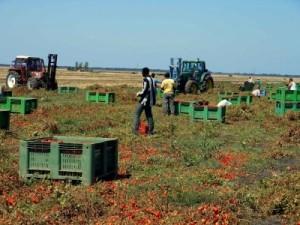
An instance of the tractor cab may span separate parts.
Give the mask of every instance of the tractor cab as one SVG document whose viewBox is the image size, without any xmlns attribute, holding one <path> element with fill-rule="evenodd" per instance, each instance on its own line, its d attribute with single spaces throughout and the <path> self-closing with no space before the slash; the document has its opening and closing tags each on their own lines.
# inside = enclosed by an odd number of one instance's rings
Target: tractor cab
<svg viewBox="0 0 300 225">
<path fill-rule="evenodd" d="M 210 73 L 206 68 L 205 62 L 198 59 L 194 61 L 183 60 L 179 57 L 175 63 L 174 58 L 171 58 L 170 73 L 171 78 L 175 80 L 177 84 L 177 89 L 182 92 L 191 93 L 196 93 L 199 91 L 205 91 L 209 89 L 209 88 L 213 88 L 213 81 L 212 77 Z"/>
<path fill-rule="evenodd" d="M 15 60 L 13 60 L 11 65 L 10 70 L 20 70 L 23 68 L 24 68 L 28 71 L 34 71 L 41 72 L 45 71 L 44 60 L 39 58 L 26 56 L 17 56 Z"/>
<path fill-rule="evenodd" d="M 49 54 L 48 59 L 48 71 L 45 67 L 44 60 L 38 57 L 22 56 L 16 56 L 15 60 L 13 60 L 11 65 L 8 71 L 6 82 L 9 88 L 13 88 L 20 85 L 26 85 L 30 89 L 34 89 L 42 87 L 46 87 L 48 89 L 55 89 L 57 85 L 55 78 L 57 63 L 57 55 L 53 54 Z"/>
</svg>

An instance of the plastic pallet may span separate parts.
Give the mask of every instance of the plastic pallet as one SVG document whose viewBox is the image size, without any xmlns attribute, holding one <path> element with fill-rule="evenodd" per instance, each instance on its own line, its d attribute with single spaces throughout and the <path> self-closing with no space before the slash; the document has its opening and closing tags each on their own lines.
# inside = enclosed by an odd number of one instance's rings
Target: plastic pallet
<svg viewBox="0 0 300 225">
<path fill-rule="evenodd" d="M 116 102 L 115 101 L 115 93 L 108 92 L 106 93 L 102 93 L 94 91 L 87 91 L 86 94 L 86 101 L 91 102 L 98 102 L 96 103 L 102 102 L 107 104 Z"/>
<path fill-rule="evenodd" d="M 10 123 L 10 111 L 8 110 L 0 110 L 0 129 L 9 129 Z"/>
<path fill-rule="evenodd" d="M 19 171 L 21 179 L 26 179 L 34 177 L 37 178 L 79 181 L 85 185 L 90 185 L 100 179 L 116 176 L 118 171 L 118 139 L 101 138 L 71 137 L 55 136 L 52 138 L 44 138 L 28 140 L 24 140 L 20 142 L 19 156 Z"/>
<path fill-rule="evenodd" d="M 58 93 L 61 94 L 69 94 L 78 93 L 78 90 L 80 90 L 76 87 L 62 86 L 58 88 Z"/>
<path fill-rule="evenodd" d="M 300 101 L 298 102 L 286 102 L 276 101 L 275 110 L 276 115 L 281 116 L 283 116 L 286 112 L 291 111 L 296 112 L 300 112 Z"/>
<path fill-rule="evenodd" d="M 200 120 L 203 121 L 214 121 L 225 122 L 226 107 L 208 106 L 196 106 L 192 108 L 191 119 L 194 121 Z"/>
</svg>

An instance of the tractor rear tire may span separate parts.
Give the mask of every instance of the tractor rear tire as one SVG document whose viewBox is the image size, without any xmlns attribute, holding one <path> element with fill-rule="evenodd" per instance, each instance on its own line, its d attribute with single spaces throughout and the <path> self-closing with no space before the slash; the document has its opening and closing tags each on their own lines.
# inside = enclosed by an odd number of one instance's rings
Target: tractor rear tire
<svg viewBox="0 0 300 225">
<path fill-rule="evenodd" d="M 31 90 L 39 88 L 39 81 L 35 78 L 29 78 L 27 82 L 27 87 L 30 91 Z"/>
<path fill-rule="evenodd" d="M 6 86 L 11 89 L 19 85 L 19 79 L 20 75 L 16 72 L 12 71 L 11 73 L 10 71 L 6 78 Z"/>
<path fill-rule="evenodd" d="M 213 89 L 214 87 L 214 82 L 212 77 L 210 76 L 206 76 L 203 81 L 203 91 L 208 91 L 209 89 Z"/>
<path fill-rule="evenodd" d="M 185 85 L 185 93 L 197 94 L 198 92 L 198 85 L 196 81 L 192 80 L 188 80 L 186 84 Z"/>
</svg>

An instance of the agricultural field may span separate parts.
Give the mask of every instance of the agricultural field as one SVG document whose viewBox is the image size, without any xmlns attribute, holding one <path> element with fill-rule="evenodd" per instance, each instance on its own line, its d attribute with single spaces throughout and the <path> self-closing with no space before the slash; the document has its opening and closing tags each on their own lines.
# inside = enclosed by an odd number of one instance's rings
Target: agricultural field
<svg viewBox="0 0 300 225">
<path fill-rule="evenodd" d="M 13 90 L 13 96 L 28 96 L 38 98 L 38 109 L 29 115 L 12 114 L 9 132 L 0 130 L 0 224 L 28 224 L 32 225 L 61 224 L 193 224 L 255 224 L 259 225 L 280 224 L 300 224 L 300 115 L 296 113 L 289 113 L 282 118 L 275 115 L 275 103 L 264 97 L 254 99 L 252 105 L 232 106 L 227 109 L 225 123 L 211 122 L 193 122 L 185 115 L 167 117 L 162 114 L 161 98 L 154 108 L 155 129 L 156 133 L 152 136 L 135 136 L 130 132 L 136 103 L 135 93 L 140 89 L 141 78 L 140 74 L 120 73 L 77 73 L 58 70 L 58 84 L 81 87 L 77 94 L 60 94 L 56 92 L 41 90 L 29 91 L 22 87 Z M 18 178 L 19 140 L 41 137 L 48 137 L 53 135 L 119 138 L 119 171 L 116 179 L 99 181 L 90 187 L 66 182 L 33 179 L 24 182 Z M 237 91 L 245 77 L 236 77 L 216 76 L 215 89 L 200 95 L 178 95 L 177 100 L 208 100 L 212 105 L 217 103 L 218 91 Z M 85 102 L 85 90 L 110 91 L 116 93 L 116 102 L 110 105 Z M 263 78 L 264 82 L 269 82 L 277 86 L 286 81 L 282 78 Z M 0 82 L 4 81 L 6 69 L 0 69 Z"/>
</svg>

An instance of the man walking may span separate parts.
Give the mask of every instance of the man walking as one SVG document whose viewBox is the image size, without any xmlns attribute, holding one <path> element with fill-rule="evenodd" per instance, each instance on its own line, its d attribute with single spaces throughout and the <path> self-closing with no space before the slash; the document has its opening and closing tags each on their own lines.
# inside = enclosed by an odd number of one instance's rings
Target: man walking
<svg viewBox="0 0 300 225">
<path fill-rule="evenodd" d="M 175 83 L 173 79 L 170 79 L 170 74 L 168 73 L 165 74 L 165 78 L 163 81 L 161 85 L 161 89 L 163 90 L 163 113 L 167 115 L 170 115 L 170 113 L 175 116 L 174 96 L 175 98 Z"/>
<path fill-rule="evenodd" d="M 293 78 L 290 78 L 289 81 L 288 86 L 288 90 L 296 91 L 297 89 L 296 83 L 293 81 Z"/>
<path fill-rule="evenodd" d="M 156 97 L 155 88 L 153 80 L 150 76 L 150 72 L 149 68 L 146 67 L 142 69 L 143 83 L 143 90 L 137 93 L 137 97 L 141 97 L 135 111 L 133 129 L 133 133 L 138 135 L 138 131 L 140 122 L 140 118 L 143 111 L 145 111 L 145 113 L 149 128 L 148 134 L 151 135 L 154 133 L 154 122 L 152 112 L 152 106 L 155 105 L 156 101 Z"/>
</svg>

